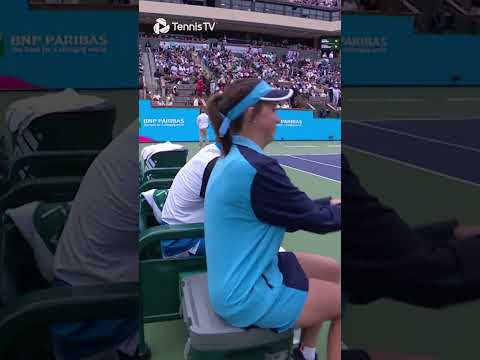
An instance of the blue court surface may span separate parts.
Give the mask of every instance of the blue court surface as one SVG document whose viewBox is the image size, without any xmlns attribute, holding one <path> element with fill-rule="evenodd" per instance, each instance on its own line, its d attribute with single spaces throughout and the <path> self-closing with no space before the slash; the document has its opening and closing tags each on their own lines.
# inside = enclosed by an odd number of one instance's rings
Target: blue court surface
<svg viewBox="0 0 480 360">
<path fill-rule="evenodd" d="M 336 182 L 340 182 L 341 178 L 341 163 L 340 154 L 318 154 L 316 155 L 277 155 L 272 157 L 277 159 L 282 166 L 295 169 L 309 174 L 315 176 Z"/>
<path fill-rule="evenodd" d="M 344 142 L 346 147 L 378 157 L 382 157 L 397 162 L 426 170 L 439 175 L 475 185 L 480 184 L 480 172 L 476 166 L 479 162 L 480 152 L 480 120 L 467 119 L 469 120 L 404 120 L 361 122 L 344 122 L 343 129 L 345 136 Z"/>
</svg>

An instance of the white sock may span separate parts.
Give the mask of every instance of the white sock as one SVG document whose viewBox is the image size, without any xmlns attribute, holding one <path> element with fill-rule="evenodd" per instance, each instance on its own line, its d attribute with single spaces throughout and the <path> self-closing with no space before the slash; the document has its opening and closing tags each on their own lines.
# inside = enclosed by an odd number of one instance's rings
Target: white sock
<svg viewBox="0 0 480 360">
<path fill-rule="evenodd" d="M 304 346 L 304 347 L 301 348 L 301 350 L 305 359 L 306 360 L 315 360 L 316 348 Z"/>
</svg>

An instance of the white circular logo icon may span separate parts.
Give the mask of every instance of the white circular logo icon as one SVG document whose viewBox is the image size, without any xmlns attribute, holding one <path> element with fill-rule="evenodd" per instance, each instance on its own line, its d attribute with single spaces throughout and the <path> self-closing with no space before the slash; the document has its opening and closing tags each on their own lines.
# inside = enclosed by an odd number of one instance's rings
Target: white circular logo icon
<svg viewBox="0 0 480 360">
<path fill-rule="evenodd" d="M 167 25 L 167 24 L 166 20 L 162 18 L 158 18 L 157 20 L 156 18 L 156 23 L 155 23 L 153 28 L 155 33 L 158 34 L 162 33 L 164 34 L 170 31 L 170 25 Z"/>
</svg>

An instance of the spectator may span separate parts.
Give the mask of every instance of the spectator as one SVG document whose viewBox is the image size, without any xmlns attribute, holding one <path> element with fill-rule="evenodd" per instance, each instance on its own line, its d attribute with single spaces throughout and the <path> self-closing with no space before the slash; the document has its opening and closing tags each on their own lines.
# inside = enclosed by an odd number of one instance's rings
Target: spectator
<svg viewBox="0 0 480 360">
<path fill-rule="evenodd" d="M 202 97 L 203 97 L 205 88 L 205 85 L 202 77 L 200 77 L 197 81 L 195 85 L 195 92 L 197 96 Z"/>
</svg>

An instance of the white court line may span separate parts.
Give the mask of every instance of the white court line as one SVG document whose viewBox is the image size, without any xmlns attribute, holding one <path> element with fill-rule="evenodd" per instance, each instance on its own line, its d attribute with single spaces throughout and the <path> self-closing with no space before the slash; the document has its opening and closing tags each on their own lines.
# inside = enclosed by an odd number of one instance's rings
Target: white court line
<svg viewBox="0 0 480 360">
<path fill-rule="evenodd" d="M 344 145 L 345 147 L 354 151 L 375 157 L 409 167 L 418 170 L 438 176 L 451 180 L 452 180 L 476 187 L 480 187 L 480 184 L 467 180 L 436 171 L 406 162 L 378 154 L 347 145 Z"/>
<path fill-rule="evenodd" d="M 321 146 L 313 145 L 286 145 L 283 147 L 292 148 L 314 148 L 319 147 Z"/>
<path fill-rule="evenodd" d="M 417 139 L 439 144 L 444 145 L 461 149 L 480 153 L 480 149 L 468 146 L 457 144 L 447 142 L 436 139 L 430 138 L 409 133 L 401 131 L 391 129 L 376 125 L 369 124 L 357 122 L 354 122 L 361 126 L 382 130 L 388 132 Z"/>
<path fill-rule="evenodd" d="M 345 99 L 345 101 L 350 102 L 424 102 L 425 100 L 426 99 L 414 98 L 356 98 L 352 99 Z"/>
<path fill-rule="evenodd" d="M 299 169 L 298 169 L 294 167 L 282 164 L 280 164 L 284 167 L 289 168 L 293 170 L 308 174 L 316 177 L 323 178 L 323 179 L 338 183 L 342 183 L 340 182 L 342 181 L 334 179 L 326 177 L 313 173 Z"/>
<path fill-rule="evenodd" d="M 323 165 L 337 168 L 341 168 L 341 166 L 334 165 L 326 163 L 316 161 L 300 157 L 291 155 L 288 156 L 297 159 L 308 161 L 314 163 L 320 164 Z"/>
<path fill-rule="evenodd" d="M 341 145 L 327 145 L 327 147 L 341 147 Z"/>
</svg>

